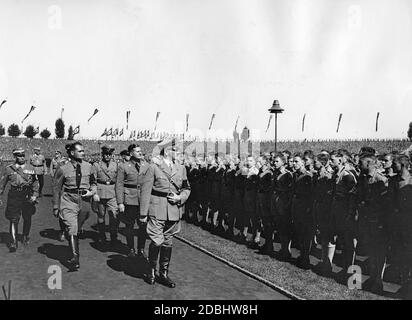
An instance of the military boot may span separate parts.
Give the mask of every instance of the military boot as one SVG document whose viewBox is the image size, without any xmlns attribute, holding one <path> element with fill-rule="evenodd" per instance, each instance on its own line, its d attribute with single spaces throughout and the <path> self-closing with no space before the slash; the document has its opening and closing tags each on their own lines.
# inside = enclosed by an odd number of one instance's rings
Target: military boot
<svg viewBox="0 0 412 320">
<path fill-rule="evenodd" d="M 14 222 L 10 222 L 10 230 L 9 230 L 11 238 L 11 241 L 9 245 L 9 250 L 12 254 L 12 252 L 16 252 L 18 246 L 17 241 L 18 227 L 18 223 Z"/>
<path fill-rule="evenodd" d="M 149 258 L 148 256 L 149 261 L 150 271 L 148 275 L 146 277 L 146 282 L 152 285 L 155 283 L 156 275 L 156 269 L 157 263 L 159 256 L 160 247 L 155 245 L 154 243 L 150 243 L 149 248 Z"/>
<path fill-rule="evenodd" d="M 172 247 L 168 247 L 162 246 L 160 248 L 159 269 L 159 278 L 158 282 L 162 284 L 171 288 L 173 288 L 177 285 L 168 277 L 168 273 L 170 262 L 172 250 Z"/>
<path fill-rule="evenodd" d="M 70 268 L 72 271 L 77 270 L 80 268 L 79 257 L 79 241 L 77 236 L 75 235 L 69 235 L 69 245 L 72 256 L 67 262 L 69 264 Z"/>
</svg>

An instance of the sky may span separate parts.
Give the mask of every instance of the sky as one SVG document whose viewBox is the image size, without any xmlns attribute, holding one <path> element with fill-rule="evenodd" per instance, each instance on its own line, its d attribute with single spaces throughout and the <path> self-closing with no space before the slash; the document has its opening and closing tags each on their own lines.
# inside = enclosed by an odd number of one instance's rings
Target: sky
<svg viewBox="0 0 412 320">
<path fill-rule="evenodd" d="M 0 100 L 7 98 L 7 102 L 0 110 L 0 121 L 5 127 L 13 122 L 20 123 L 33 104 L 37 108 L 24 123 L 54 130 L 54 124 L 64 106 L 63 119 L 67 125 L 81 126 L 80 137 L 97 137 L 108 127 L 126 127 L 126 110 L 131 110 L 129 129 L 154 129 L 156 112 L 160 112 L 157 130 L 183 132 L 187 113 L 189 113 L 189 133 L 202 136 L 231 136 L 236 120 L 239 115 L 238 132 L 246 125 L 257 139 L 274 139 L 274 122 L 266 133 L 269 109 L 276 98 L 285 110 L 278 118 L 278 139 L 404 138 L 412 117 L 412 2 L 408 0 L 131 0 L 70 0 L 38 1 L 0 0 Z M 379 131 L 375 132 L 376 112 L 380 112 Z M 336 129 L 339 112 L 343 114 L 339 134 Z M 210 132 L 208 128 L 213 112 L 216 116 Z M 306 112 L 305 131 L 301 131 L 302 119 Z M 100 112 L 88 123 L 95 107 Z"/>
</svg>

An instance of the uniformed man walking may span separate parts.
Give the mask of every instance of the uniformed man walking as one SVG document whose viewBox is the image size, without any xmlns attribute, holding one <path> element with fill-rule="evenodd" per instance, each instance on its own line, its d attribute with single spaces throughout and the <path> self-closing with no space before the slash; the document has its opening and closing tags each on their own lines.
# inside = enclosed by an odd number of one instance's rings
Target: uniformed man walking
<svg viewBox="0 0 412 320">
<path fill-rule="evenodd" d="M 115 184 L 117 179 L 118 165 L 112 158 L 112 154 L 115 149 L 108 146 L 103 146 L 101 149 L 102 160 L 93 164 L 97 185 L 97 193 L 92 197 L 97 204 L 98 214 L 98 223 L 99 241 L 103 242 L 107 241 L 105 233 L 105 217 L 107 212 L 109 216 L 109 223 L 110 239 L 112 244 L 116 244 L 117 240 L 117 234 L 119 222 L 117 216 L 118 208 L 115 191 Z"/>
<path fill-rule="evenodd" d="M 133 144 L 128 147 L 128 151 L 131 157 L 129 161 L 120 164 L 119 163 L 115 189 L 119 212 L 123 214 L 123 219 L 122 219 L 126 226 L 126 239 L 129 250 L 128 257 L 136 257 L 133 230 L 135 222 L 139 225 L 137 249 L 137 256 L 147 259 L 144 251 L 146 240 L 146 224 L 139 219 L 140 192 L 142 183 L 142 178 L 148 167 L 148 164 L 144 162 L 143 155 L 140 146 Z"/>
<path fill-rule="evenodd" d="M 75 142 L 66 146 L 66 148 L 70 161 L 57 169 L 53 185 L 53 214 L 60 217 L 68 229 L 68 239 L 72 257 L 67 261 L 71 269 L 75 270 L 80 267 L 79 258 L 79 248 L 78 233 L 89 215 L 90 207 L 90 199 L 96 192 L 96 183 L 92 165 L 84 160 L 84 150 L 83 145 L 79 142 Z"/>
<path fill-rule="evenodd" d="M 56 152 L 55 150 L 55 156 L 51 161 L 50 170 L 50 174 L 52 178 L 52 181 L 54 181 L 54 176 L 58 168 L 68 162 L 67 158 L 63 157 L 62 156 L 61 152 L 57 150 Z M 66 227 L 62 219 L 60 217 L 59 220 L 59 224 L 60 230 L 59 234 L 58 239 L 60 242 L 64 242 L 65 238 Z"/>
<path fill-rule="evenodd" d="M 172 251 L 172 242 L 173 236 L 179 232 L 181 227 L 180 221 L 183 213 L 182 206 L 187 200 L 190 194 L 190 186 L 187 179 L 187 175 L 185 167 L 174 162 L 177 157 L 177 148 L 173 145 L 165 149 L 166 142 L 160 144 L 161 150 L 159 158 L 154 158 L 154 163 L 150 166 L 148 170 L 142 186 L 141 205 L 141 218 L 144 219 L 147 215 L 147 232 L 151 241 L 149 248 L 149 256 L 150 272 L 145 280 L 150 284 L 155 284 L 157 262 L 159 258 L 159 273 L 158 282 L 172 288 L 175 288 L 175 283 L 169 278 L 168 274 Z"/>
<path fill-rule="evenodd" d="M 32 216 L 35 212 L 35 206 L 39 188 L 38 182 L 36 178 L 35 171 L 32 165 L 26 164 L 25 155 L 25 151 L 22 149 L 14 149 L 13 154 L 15 158 L 15 163 L 6 167 L 5 172 L 0 181 L 0 195 L 3 194 L 8 182 L 10 182 L 10 189 L 8 193 L 7 204 L 5 215 L 10 222 L 9 233 L 10 231 L 11 241 L 9 248 L 10 252 L 15 252 L 17 248 L 17 238 L 19 221 L 21 216 L 23 217 L 23 244 L 26 245 L 29 243 L 29 235 L 31 227 L 31 222 Z"/>
<path fill-rule="evenodd" d="M 41 151 L 40 147 L 35 147 L 34 149 L 34 153 L 30 158 L 30 163 L 34 168 L 39 184 L 39 197 L 42 197 L 42 192 L 44 184 L 44 175 L 47 171 L 46 161 L 44 156 L 40 153 Z"/>
</svg>

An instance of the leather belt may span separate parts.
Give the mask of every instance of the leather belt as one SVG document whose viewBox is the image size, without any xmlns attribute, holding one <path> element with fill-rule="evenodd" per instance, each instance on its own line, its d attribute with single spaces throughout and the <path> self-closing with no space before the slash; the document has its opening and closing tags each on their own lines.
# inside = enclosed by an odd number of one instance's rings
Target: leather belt
<svg viewBox="0 0 412 320">
<path fill-rule="evenodd" d="M 115 182 L 108 180 L 109 181 L 97 180 L 97 183 L 105 185 L 114 185 L 115 183 Z"/>
<path fill-rule="evenodd" d="M 73 194 L 82 194 L 83 192 L 87 192 L 88 190 L 83 188 L 79 188 L 78 190 L 78 188 L 72 189 L 64 188 L 64 192 L 70 193 Z"/>
<path fill-rule="evenodd" d="M 136 185 L 128 184 L 124 184 L 125 189 L 126 188 L 136 189 L 139 187 Z"/>
<path fill-rule="evenodd" d="M 165 192 L 158 191 L 156 190 L 152 190 L 151 194 L 155 196 L 163 197 L 167 197 L 169 193 Z"/>
<path fill-rule="evenodd" d="M 31 165 L 34 167 L 43 167 L 43 164 L 39 165 Z"/>
<path fill-rule="evenodd" d="M 15 186 L 11 185 L 10 190 L 15 192 L 28 191 L 30 190 L 30 187 L 28 186 Z"/>
</svg>

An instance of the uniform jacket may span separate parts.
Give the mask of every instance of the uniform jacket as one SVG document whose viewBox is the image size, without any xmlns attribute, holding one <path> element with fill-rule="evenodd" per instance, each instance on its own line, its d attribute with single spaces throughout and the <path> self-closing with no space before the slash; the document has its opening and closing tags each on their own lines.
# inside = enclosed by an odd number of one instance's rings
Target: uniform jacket
<svg viewBox="0 0 412 320">
<path fill-rule="evenodd" d="M 47 170 L 45 158 L 42 154 L 38 155 L 34 154 L 30 156 L 30 163 L 34 168 L 36 176 L 37 175 L 43 175 L 45 174 Z"/>
<path fill-rule="evenodd" d="M 97 184 L 97 193 L 100 199 L 110 199 L 115 198 L 116 194 L 115 193 L 115 185 L 117 178 L 118 164 L 114 161 L 109 161 L 107 165 L 104 161 L 100 161 L 93 164 L 94 171 Z"/>
<path fill-rule="evenodd" d="M 293 218 L 301 220 L 307 220 L 312 218 L 313 192 L 313 187 L 312 174 L 307 171 L 303 173 L 295 173 L 293 189 L 292 210 L 292 214 Z"/>
<path fill-rule="evenodd" d="M 68 159 L 62 157 L 56 160 L 54 157 L 51 161 L 50 170 L 50 174 L 53 178 L 59 166 L 63 165 L 68 162 Z"/>
<path fill-rule="evenodd" d="M 4 191 L 8 181 L 12 187 L 22 188 L 28 190 L 29 194 L 38 197 L 39 185 L 37 179 L 36 179 L 34 167 L 27 163 L 17 168 L 16 164 L 9 165 L 5 168 L 5 172 L 0 181 L 0 191 Z"/>
<path fill-rule="evenodd" d="M 283 173 L 277 171 L 272 182 L 273 193 L 272 200 L 273 207 L 272 208 L 272 215 L 279 215 L 284 216 L 290 214 L 291 202 L 293 191 L 293 176 L 291 172 L 287 171 Z"/>
<path fill-rule="evenodd" d="M 385 196 L 387 192 L 388 188 L 388 179 L 381 173 L 380 174 L 377 170 L 372 176 L 368 175 L 363 175 L 359 182 L 357 190 L 357 200 L 359 216 L 359 220 L 372 221 L 383 223 L 385 212 Z"/>
<path fill-rule="evenodd" d="M 60 198 L 64 191 L 64 188 L 69 189 L 77 189 L 76 180 L 76 168 L 77 162 L 72 160 L 66 163 L 58 168 L 54 177 L 53 188 L 53 208 L 57 210 L 60 206 Z M 85 161 L 80 162 L 82 176 L 80 183 L 80 189 L 87 189 L 91 190 L 94 195 L 96 192 L 96 184 L 94 172 L 92 165 Z"/>
<path fill-rule="evenodd" d="M 151 164 L 148 169 L 143 182 L 141 194 L 141 198 L 140 213 L 142 216 L 147 215 L 152 216 L 159 220 L 178 221 L 181 219 L 183 211 L 182 206 L 187 200 L 190 194 L 190 187 L 187 178 L 186 168 L 182 165 L 174 163 L 171 170 L 166 164 L 163 159 L 159 164 Z M 181 202 L 179 205 L 170 203 L 166 197 L 154 194 L 152 193 L 162 194 L 166 194 L 171 192 L 178 193 L 178 191 L 174 185 L 170 181 L 168 177 L 175 183 L 180 190 Z"/>
<path fill-rule="evenodd" d="M 119 163 L 115 188 L 116 199 L 118 204 L 131 205 L 137 206 L 140 204 L 141 188 L 145 178 L 145 176 L 149 167 L 149 164 L 145 162 L 139 164 L 133 160 L 131 160 L 123 163 Z M 136 165 L 139 167 L 139 171 L 137 170 Z"/>
</svg>

